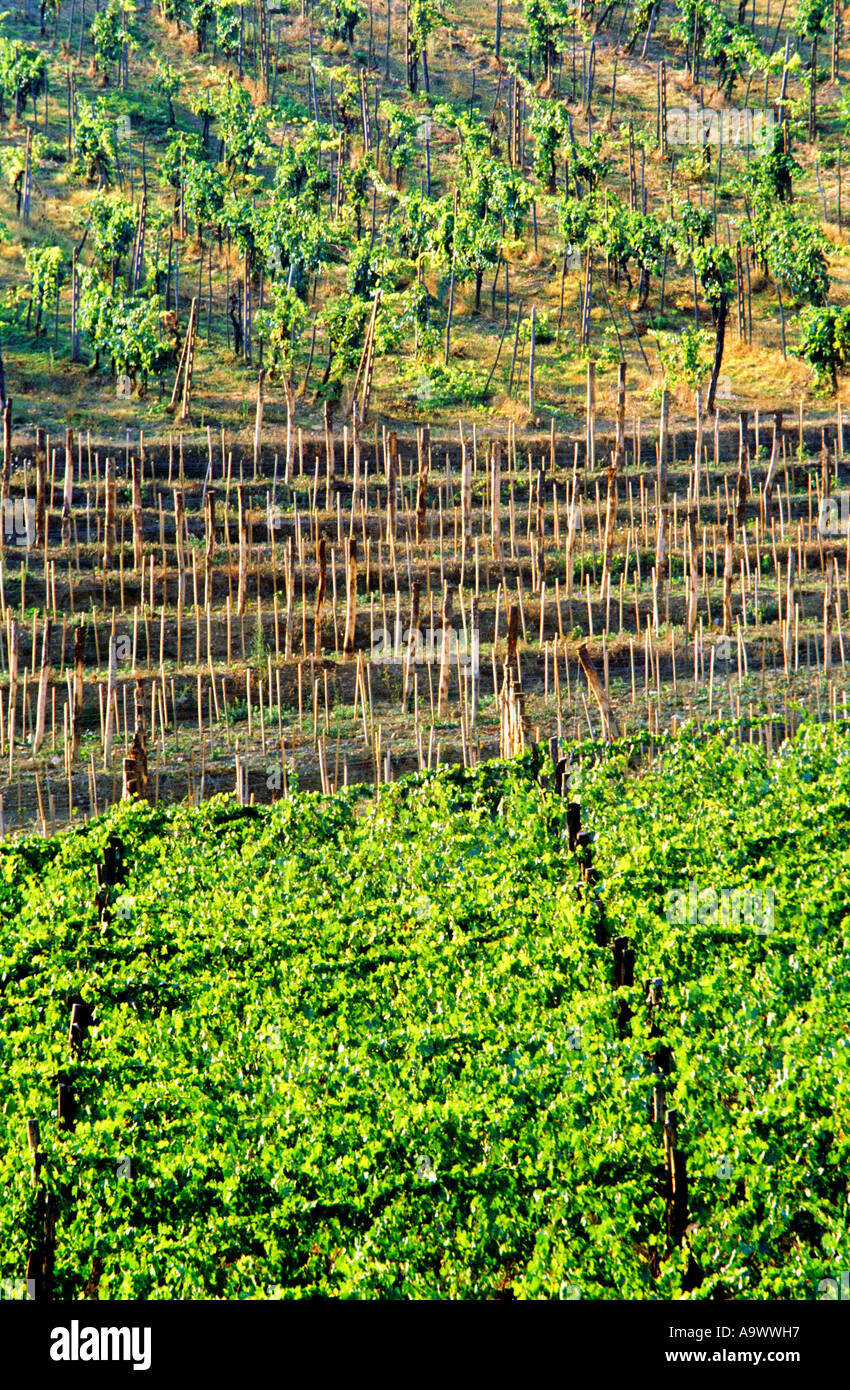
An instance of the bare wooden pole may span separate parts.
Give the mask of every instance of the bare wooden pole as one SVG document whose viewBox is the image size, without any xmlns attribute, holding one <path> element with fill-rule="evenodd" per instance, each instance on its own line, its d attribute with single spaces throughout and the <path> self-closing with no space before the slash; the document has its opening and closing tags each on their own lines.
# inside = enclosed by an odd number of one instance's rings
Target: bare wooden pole
<svg viewBox="0 0 850 1390">
<path fill-rule="evenodd" d="M 243 485 L 239 484 L 237 488 L 238 526 L 238 581 L 237 604 L 237 617 L 242 618 L 244 614 L 247 588 L 247 553 L 248 547 Z"/>
<path fill-rule="evenodd" d="M 596 700 L 602 724 L 604 738 L 609 741 L 618 734 L 619 730 L 613 706 L 596 669 L 595 665 L 589 653 L 587 643 L 582 643 L 578 649 L 579 660 L 589 686 Z"/>
<path fill-rule="evenodd" d="M 143 535 L 143 513 L 142 506 L 139 462 L 133 457 L 131 468 L 132 514 L 132 524 L 134 563 L 134 569 L 141 574 L 144 558 Z"/>
<path fill-rule="evenodd" d="M 687 632 L 692 636 L 696 626 L 699 589 L 698 564 L 698 552 L 695 509 L 688 511 L 687 526 L 689 561 L 689 579 L 687 613 Z"/>
<path fill-rule="evenodd" d="M 65 439 L 65 467 L 63 493 L 62 524 L 62 544 L 64 548 L 70 546 L 71 520 L 71 513 L 73 497 L 74 471 L 74 450 L 73 431 L 67 427 Z"/>
<path fill-rule="evenodd" d="M 73 700 L 72 735 L 72 760 L 79 759 L 82 726 L 83 694 L 85 643 L 85 626 L 81 624 L 74 630 L 74 677 Z"/>
<path fill-rule="evenodd" d="M 115 514 L 116 508 L 115 459 L 107 456 L 105 468 L 105 514 L 103 563 L 105 571 L 112 568 L 116 534 Z"/>
<path fill-rule="evenodd" d="M 438 687 L 438 704 L 437 709 L 438 717 L 442 717 L 445 712 L 448 699 L 451 665 L 451 643 L 452 629 L 451 625 L 452 611 L 452 586 L 447 583 L 445 588 L 442 619 L 443 623 L 442 633 L 439 682 Z"/>
<path fill-rule="evenodd" d="M 421 585 L 419 581 L 415 580 L 412 585 L 411 598 L 411 613 L 407 647 L 405 654 L 403 677 L 402 704 L 402 709 L 406 711 L 414 663 L 419 655 L 419 617 Z"/>
<path fill-rule="evenodd" d="M 46 433 L 42 427 L 38 427 L 36 431 L 36 455 L 35 459 L 36 473 L 35 524 L 35 535 L 36 545 L 42 546 L 45 542 L 46 470 L 47 459 L 45 439 Z"/>
<path fill-rule="evenodd" d="M 256 480 L 261 458 L 264 395 L 264 387 L 266 372 L 266 368 L 261 368 L 258 375 L 257 395 L 253 449 L 253 473 Z"/>
<path fill-rule="evenodd" d="M 113 736 L 113 709 L 117 672 L 117 641 L 114 631 L 110 634 L 109 641 L 108 674 L 104 732 L 104 770 L 109 770 L 111 763 Z"/>
<path fill-rule="evenodd" d="M 316 658 L 321 657 L 322 649 L 322 617 L 326 590 L 327 566 L 326 539 L 323 535 L 318 542 L 318 578 L 316 596 L 314 627 L 314 654 Z"/>
<path fill-rule="evenodd" d="M 32 751 L 34 758 L 38 753 L 45 736 L 47 696 L 47 692 L 50 673 L 50 643 L 52 628 L 52 623 L 50 619 L 45 619 L 43 629 L 42 650 L 37 699 L 36 725 L 33 737 Z"/>
<path fill-rule="evenodd" d="M 425 543 L 427 494 L 430 460 L 430 428 L 427 424 L 420 432 L 418 438 L 418 468 L 416 514 L 416 539 L 418 544 Z"/>
<path fill-rule="evenodd" d="M 387 459 L 387 515 L 386 538 L 389 545 L 394 546 L 395 542 L 396 520 L 396 498 L 398 467 L 398 448 L 396 431 L 392 431 L 389 436 L 389 445 Z"/>
<path fill-rule="evenodd" d="M 733 623 L 731 602 L 734 571 L 733 562 L 733 548 L 735 525 L 734 511 L 730 510 L 727 515 L 726 521 L 723 580 L 723 632 L 727 637 L 732 631 Z"/>
<path fill-rule="evenodd" d="M 350 536 L 347 541 L 346 588 L 346 621 L 343 645 L 343 655 L 351 657 L 354 653 L 356 618 L 357 562 L 357 542 L 356 537 Z"/>
</svg>

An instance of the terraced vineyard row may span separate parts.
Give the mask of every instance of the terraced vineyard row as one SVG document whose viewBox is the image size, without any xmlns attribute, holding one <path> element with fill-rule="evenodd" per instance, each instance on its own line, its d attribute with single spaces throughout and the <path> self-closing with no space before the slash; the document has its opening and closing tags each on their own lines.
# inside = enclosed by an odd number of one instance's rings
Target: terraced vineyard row
<svg viewBox="0 0 850 1390">
<path fill-rule="evenodd" d="M 30 1246 L 40 1239 L 25 1120 L 39 1122 L 40 1178 L 55 1202 L 54 1296 L 270 1298 L 314 1293 L 364 1296 L 821 1299 L 847 1263 L 848 1064 L 846 1018 L 847 911 L 841 894 L 850 793 L 847 730 L 810 727 L 772 756 L 754 745 L 680 735 L 651 756 L 630 742 L 581 749 L 580 815 L 595 833 L 590 880 L 569 797 L 553 797 L 551 767 L 532 752 L 513 765 L 413 775 L 381 790 L 374 805 L 353 787 L 328 800 L 305 792 L 270 807 L 239 807 L 228 801 L 166 809 L 130 802 L 67 837 L 23 839 L 2 849 L 3 971 L 0 1275 L 20 1279 Z M 687 1168 L 687 1227 L 674 1232 L 662 1137 L 674 1111 Z M 743 890 L 755 884 L 772 892 L 772 917 L 709 911 L 705 891 Z M 124 842 L 124 868 L 97 897 L 96 868 L 113 836 Z M 624 934 L 635 947 L 635 982 L 614 973 Z M 69 1057 L 68 1017 L 84 1005 L 89 1026 Z M 59 1125 L 54 1097 L 60 1071 L 74 1101 Z M 680 921 L 670 904 L 694 891 L 701 908 Z M 661 1052 L 667 1054 L 664 1114 L 657 1111 Z"/>
<path fill-rule="evenodd" d="M 70 433 L 59 448 L 42 431 L 31 455 L 10 446 L 2 502 L 6 541 L 0 585 L 0 735 L 2 819 L 5 830 L 36 824 L 43 830 L 101 810 L 132 788 L 168 801 L 234 788 L 245 802 L 271 800 L 295 784 L 329 788 L 454 761 L 467 765 L 553 734 L 571 738 L 718 715 L 771 715 L 780 728 L 792 727 L 801 706 L 834 718 L 847 702 L 843 622 L 848 600 L 848 545 L 841 513 L 844 425 L 816 430 L 745 416 L 707 441 L 670 431 L 663 418 L 658 438 L 625 418 L 625 396 L 613 437 L 592 426 L 584 439 L 549 438 L 524 451 L 516 434 L 484 439 L 460 426 L 459 439 L 436 443 L 424 429 L 413 449 L 385 428 L 330 430 L 321 438 L 299 434 L 289 463 L 258 445 L 253 458 L 209 432 L 205 454 L 184 454 L 181 437 L 165 454 L 139 446 L 115 456 Z M 124 770 L 137 733 L 142 767 Z M 592 463 L 609 459 L 601 480 Z"/>
</svg>

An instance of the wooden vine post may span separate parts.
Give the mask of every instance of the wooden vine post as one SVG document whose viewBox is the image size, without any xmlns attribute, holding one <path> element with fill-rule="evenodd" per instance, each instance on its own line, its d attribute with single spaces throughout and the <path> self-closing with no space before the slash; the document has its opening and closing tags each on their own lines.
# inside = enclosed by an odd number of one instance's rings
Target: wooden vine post
<svg viewBox="0 0 850 1390">
<path fill-rule="evenodd" d="M 411 612 L 409 630 L 408 643 L 405 653 L 403 672 L 402 710 L 406 710 L 411 682 L 412 666 L 418 654 L 420 597 L 421 589 L 420 581 L 416 580 L 412 583 L 411 600 Z"/>
<path fill-rule="evenodd" d="M 74 476 L 74 450 L 73 431 L 67 427 L 65 437 L 63 503 L 61 519 L 62 543 L 64 549 L 70 545 L 71 531 L 71 517 L 73 498 Z"/>
<path fill-rule="evenodd" d="M 327 553 L 326 540 L 323 535 L 319 540 L 317 553 L 318 567 L 318 578 L 316 596 L 314 624 L 314 655 L 317 659 L 321 657 L 322 651 L 322 621 L 327 579 Z"/>
<path fill-rule="evenodd" d="M 36 454 L 35 458 L 36 472 L 35 525 L 35 538 L 37 546 L 43 546 L 45 542 L 46 475 L 47 456 L 45 440 L 46 433 L 43 427 L 38 427 L 36 431 Z"/>
<path fill-rule="evenodd" d="M 14 767 L 14 750 L 19 650 L 18 621 L 10 618 L 8 638 L 9 668 L 8 721 L 9 775 L 11 780 Z"/>
<path fill-rule="evenodd" d="M 36 757 L 44 740 L 46 729 L 47 697 L 50 674 L 50 647 L 52 624 L 51 619 L 45 619 L 43 628 L 42 649 L 37 700 L 36 725 L 33 737 L 32 754 Z"/>
<path fill-rule="evenodd" d="M 111 569 L 113 565 L 113 557 L 116 538 L 116 500 L 115 459 L 107 456 L 105 468 L 105 509 L 103 565 L 105 570 Z"/>
<path fill-rule="evenodd" d="M 396 500 L 398 461 L 397 434 L 393 430 L 389 436 L 389 446 L 387 458 L 387 518 L 386 539 L 388 545 L 394 546 L 395 540 L 396 512 Z"/>
<path fill-rule="evenodd" d="M 491 459 L 491 555 L 494 561 L 502 562 L 501 519 L 501 442 L 498 438 L 493 441 Z"/>
<path fill-rule="evenodd" d="M 726 518 L 723 578 L 723 632 L 725 636 L 731 634 L 733 626 L 732 605 L 732 593 L 734 573 L 734 558 L 733 549 L 735 529 L 735 514 L 730 508 Z"/>
<path fill-rule="evenodd" d="M 85 626 L 81 624 L 74 630 L 74 660 L 72 732 L 71 753 L 72 761 L 79 758 L 82 729 L 85 641 Z"/>
<path fill-rule="evenodd" d="M 678 1146 L 678 1111 L 667 1109 L 664 1122 L 664 1145 L 667 1176 L 667 1189 L 666 1224 L 668 1241 L 671 1248 L 681 1246 L 687 1225 L 688 1190 L 686 1156 Z"/>
<path fill-rule="evenodd" d="M 122 800 L 135 796 L 146 799 L 148 786 L 148 771 L 146 727 L 144 708 L 144 690 L 142 680 L 137 678 L 134 695 L 135 726 L 133 740 L 127 747 L 123 761 L 123 775 Z"/>
<path fill-rule="evenodd" d="M 343 647 L 343 654 L 349 658 L 354 654 L 356 619 L 357 571 L 357 538 L 351 535 L 347 540 L 346 589 L 346 620 Z"/>
<path fill-rule="evenodd" d="M 27 1122 L 27 1139 L 32 1161 L 33 1173 L 33 1184 L 36 1190 L 35 1205 L 35 1228 L 40 1238 L 37 1243 L 29 1248 L 26 1263 L 27 1298 L 33 1301 L 48 1301 L 52 1298 L 55 1251 L 56 1199 L 48 1190 L 41 1174 L 42 1163 L 39 1149 L 40 1133 L 38 1121 L 30 1118 Z M 62 1079 L 60 1074 L 59 1091 L 61 1111 L 62 1089 Z M 62 1124 L 62 1117 L 60 1112 L 60 1128 Z"/>
<path fill-rule="evenodd" d="M 625 416 L 626 398 L 625 379 L 626 363 L 620 362 L 618 374 L 617 430 L 615 448 L 607 467 L 607 488 L 605 530 L 603 550 L 603 567 L 601 589 L 601 602 L 606 602 L 610 593 L 610 577 L 617 504 L 617 478 L 624 455 L 625 441 Z"/>
<path fill-rule="evenodd" d="M 666 502 L 668 497 L 668 448 L 670 392 L 665 388 L 662 392 L 659 427 L 657 471 L 658 495 L 660 503 Z"/>
<path fill-rule="evenodd" d="M 215 552 L 215 493 L 211 490 L 206 494 L 205 503 L 205 546 L 204 563 L 205 585 L 205 605 L 209 623 L 213 590 L 213 572 Z"/>
<path fill-rule="evenodd" d="M 446 582 L 443 604 L 441 646 L 438 692 L 438 702 L 437 709 L 438 717 L 444 717 L 448 700 L 450 676 L 451 672 L 452 604 L 452 586 Z"/>
<path fill-rule="evenodd" d="M 256 409 L 254 437 L 253 444 L 253 472 L 256 479 L 261 459 L 262 433 L 264 401 L 264 390 L 266 374 L 266 368 L 261 368 L 258 374 Z"/>
<path fill-rule="evenodd" d="M 112 834 L 105 848 L 103 862 L 96 867 L 97 892 L 95 898 L 95 904 L 98 915 L 98 920 L 101 926 L 108 926 L 113 920 L 111 890 L 124 883 L 127 874 L 126 853 L 124 844 L 120 837 Z"/>
<path fill-rule="evenodd" d="M 197 320 L 198 298 L 192 297 L 189 320 L 170 400 L 170 409 L 174 409 L 180 396 L 181 408 L 178 420 L 184 422 L 189 418 Z"/>
<path fill-rule="evenodd" d="M 416 514 L 416 538 L 417 544 L 424 544 L 425 540 L 428 478 L 429 474 L 430 448 L 430 429 L 427 424 L 418 434 L 418 468 Z"/>
<path fill-rule="evenodd" d="M 472 516 L 471 499 L 472 461 L 467 450 L 465 441 L 461 438 L 461 503 L 462 537 L 461 562 L 463 568 L 467 558 L 468 551 L 472 544 Z"/>
<path fill-rule="evenodd" d="M 696 625 L 699 590 L 698 563 L 698 550 L 695 509 L 691 508 L 687 515 L 688 552 L 689 560 L 689 578 L 688 585 L 686 625 L 689 636 L 693 636 Z"/>
<path fill-rule="evenodd" d="M 131 467 L 131 511 L 134 563 L 134 568 L 139 574 L 142 569 L 144 557 L 143 540 L 143 513 L 138 461 L 133 457 Z"/>
<path fill-rule="evenodd" d="M 242 618 L 244 614 L 247 588 L 247 565 L 248 553 L 247 530 L 244 501 L 244 486 L 240 484 L 237 488 L 238 530 L 238 570 L 237 617 Z"/>
<path fill-rule="evenodd" d="M 8 486 L 11 462 L 12 442 L 12 398 L 7 398 L 3 410 L 3 481 Z"/>
<path fill-rule="evenodd" d="M 613 942 L 614 964 L 614 988 L 618 989 L 632 987 L 634 982 L 635 951 L 630 948 L 628 936 L 617 936 Z M 626 1035 L 632 1012 L 626 1001 L 621 998 L 618 1002 L 618 1030 L 621 1037 Z"/>
<path fill-rule="evenodd" d="M 579 661 L 597 705 L 602 723 L 603 736 L 608 743 L 619 734 L 619 727 L 612 704 L 588 650 L 587 642 L 583 642 L 578 648 Z"/>
<path fill-rule="evenodd" d="M 110 769 L 114 729 L 114 703 L 117 675 L 117 639 L 113 630 L 109 638 L 107 688 L 104 733 L 104 758 L 103 765 L 105 771 Z"/>
</svg>

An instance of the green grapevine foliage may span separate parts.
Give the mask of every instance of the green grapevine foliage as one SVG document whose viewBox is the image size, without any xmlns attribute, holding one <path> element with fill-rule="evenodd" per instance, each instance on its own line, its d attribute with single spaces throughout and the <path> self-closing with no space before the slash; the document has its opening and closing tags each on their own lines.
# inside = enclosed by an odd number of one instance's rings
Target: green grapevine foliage
<svg viewBox="0 0 850 1390">
<path fill-rule="evenodd" d="M 828 383 L 833 391 L 837 390 L 839 372 L 845 371 L 850 363 L 850 308 L 835 306 L 808 306 L 798 315 L 797 322 L 801 335 L 798 353 L 812 368 L 820 383 Z"/>
<path fill-rule="evenodd" d="M 659 1129 L 650 1123 L 651 1051 L 663 1043 L 673 1056 L 669 1095 L 688 1154 L 690 1249 L 702 1276 L 689 1298 L 812 1299 L 827 1274 L 846 1267 L 850 1092 L 846 983 L 850 946 L 844 889 L 850 785 L 846 729 L 809 729 L 770 762 L 761 748 L 680 734 L 638 778 L 630 742 L 583 751 L 582 814 L 596 832 L 595 858 L 608 924 L 635 943 L 638 978 L 662 977 L 660 1036 L 650 1037 L 643 985 L 613 991 L 610 948 L 596 945 L 597 907 L 578 895 L 579 865 L 566 844 L 565 806 L 537 783 L 535 759 L 416 775 L 387 788 L 363 815 L 355 787 L 329 800 L 300 794 L 271 808 L 240 808 L 220 797 L 198 809 L 125 803 L 73 834 L 0 844 L 0 971 L 4 1000 L 0 1079 L 0 1277 L 19 1277 L 36 1215 L 23 1117 L 40 1119 L 44 1179 L 58 1197 L 56 1296 L 74 1298 L 98 1260 L 101 1298 L 470 1297 L 682 1298 L 684 1260 L 667 1252 Z M 714 885 L 757 883 L 775 894 L 769 933 L 700 913 L 673 921 L 668 902 Z M 67 1008 L 82 989 L 94 1021 L 72 1073 L 78 1123 L 60 1138 L 53 1109 L 56 1069 L 67 1070 Z M 109 923 L 97 922 L 95 867 L 112 832 L 126 844 L 130 875 L 113 893 Z M 617 1027 L 619 998 L 633 1010 L 626 1033 Z"/>
</svg>

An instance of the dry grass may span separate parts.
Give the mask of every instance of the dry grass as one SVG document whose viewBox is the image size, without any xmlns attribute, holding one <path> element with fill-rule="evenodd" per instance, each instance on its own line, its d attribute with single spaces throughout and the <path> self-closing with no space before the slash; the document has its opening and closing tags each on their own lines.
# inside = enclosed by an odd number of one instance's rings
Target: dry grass
<svg viewBox="0 0 850 1390">
<path fill-rule="evenodd" d="M 533 416 L 527 406 L 520 401 L 509 397 L 504 396 L 496 399 L 494 406 L 494 410 L 500 417 L 511 421 L 518 426 L 528 426 Z"/>
<path fill-rule="evenodd" d="M 255 109 L 267 104 L 269 97 L 268 89 L 263 79 L 256 80 L 244 73 L 242 80 L 242 85 L 249 94 L 253 105 Z"/>
</svg>

